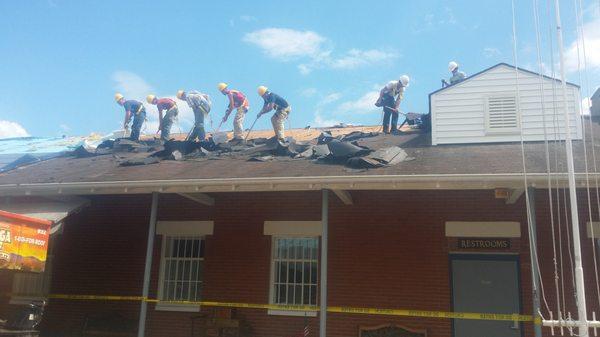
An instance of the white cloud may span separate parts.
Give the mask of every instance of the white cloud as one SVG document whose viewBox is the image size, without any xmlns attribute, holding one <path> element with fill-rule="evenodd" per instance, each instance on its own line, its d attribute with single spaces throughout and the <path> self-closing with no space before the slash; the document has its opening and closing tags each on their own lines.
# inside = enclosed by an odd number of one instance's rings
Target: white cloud
<svg viewBox="0 0 600 337">
<path fill-rule="evenodd" d="M 331 67 L 339 69 L 353 69 L 357 67 L 365 65 L 369 65 L 391 60 L 396 58 L 398 54 L 391 52 L 386 52 L 379 50 L 374 49 L 368 50 L 351 49 L 347 54 L 340 58 L 335 60 L 331 60 Z"/>
<path fill-rule="evenodd" d="M 112 74 L 111 78 L 115 83 L 114 89 L 116 90 L 124 95 L 126 99 L 134 99 L 142 101 L 145 99 L 146 95 L 154 91 L 153 87 L 149 84 L 141 77 L 133 72 L 125 71 L 117 71 Z"/>
<path fill-rule="evenodd" d="M 26 129 L 19 124 L 15 122 L 4 120 L 0 120 L 0 139 L 9 138 L 22 137 L 26 137 L 30 136 Z"/>
<path fill-rule="evenodd" d="M 308 98 L 313 97 L 316 93 L 317 95 L 318 90 L 316 88 L 312 87 L 304 89 L 299 93 L 303 96 Z"/>
<path fill-rule="evenodd" d="M 325 105 L 330 104 L 334 102 L 339 100 L 342 96 L 342 94 L 337 92 L 335 92 L 325 96 L 319 101 L 318 105 L 322 106 Z"/>
<path fill-rule="evenodd" d="M 314 120 L 312 121 L 311 126 L 316 127 L 328 127 L 340 124 L 339 120 L 324 117 L 321 113 L 320 111 L 316 111 L 314 116 Z"/>
<path fill-rule="evenodd" d="M 585 51 L 587 59 L 587 65 L 588 69 L 596 70 L 596 71 L 600 70 L 600 16 L 597 11 L 596 11 L 592 20 L 584 24 L 583 28 L 585 35 L 584 39 L 585 43 Z M 571 43 L 566 49 L 565 54 L 565 63 L 566 71 L 572 73 L 578 71 L 578 61 L 581 62 L 581 67 L 583 67 L 583 48 L 581 35 L 578 37 L 579 43 L 579 55 L 578 52 L 578 41 L 576 40 Z"/>
<path fill-rule="evenodd" d="M 59 126 L 59 127 L 63 132 L 67 132 L 71 131 L 71 129 L 67 124 L 61 123 Z"/>
<path fill-rule="evenodd" d="M 499 49 L 494 47 L 487 47 L 483 49 L 483 55 L 487 58 L 492 58 L 497 57 L 501 55 L 501 53 Z"/>
<path fill-rule="evenodd" d="M 241 15 L 240 18 L 241 21 L 248 22 L 254 22 L 258 20 L 256 17 L 249 15 Z"/>
<path fill-rule="evenodd" d="M 376 49 L 364 50 L 354 48 L 339 56 L 334 56 L 332 48 L 328 47 L 329 41 L 324 37 L 313 31 L 304 31 L 282 28 L 267 28 L 248 33 L 243 37 L 243 41 L 259 47 L 269 57 L 283 62 L 295 60 L 302 60 L 302 63 L 297 65 L 299 72 L 304 75 L 310 74 L 313 70 L 322 68 L 345 69 L 352 69 L 362 66 L 378 64 L 397 58 L 398 54 L 391 51 L 385 51 Z"/>
<path fill-rule="evenodd" d="M 591 99 L 588 97 L 586 97 L 582 99 L 581 104 L 581 114 L 585 115 L 589 115 L 590 114 L 590 110 L 591 104 L 592 106 Z"/>
<path fill-rule="evenodd" d="M 359 98 L 355 100 L 345 102 L 339 105 L 337 110 L 342 113 L 347 114 L 364 114 L 371 113 L 380 109 L 374 105 L 379 97 L 379 91 L 373 90 L 375 91 L 369 91 Z"/>
<path fill-rule="evenodd" d="M 270 57 L 281 60 L 287 60 L 302 57 L 316 57 L 322 50 L 322 45 L 327 39 L 312 31 L 300 31 L 282 28 L 267 28 L 245 34 L 242 41 L 258 46 Z"/>
</svg>

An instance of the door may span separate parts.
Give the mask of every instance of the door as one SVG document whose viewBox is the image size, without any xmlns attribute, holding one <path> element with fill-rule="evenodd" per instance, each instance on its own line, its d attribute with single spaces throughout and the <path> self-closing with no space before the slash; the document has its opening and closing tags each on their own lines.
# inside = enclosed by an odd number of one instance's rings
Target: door
<svg viewBox="0 0 600 337">
<path fill-rule="evenodd" d="M 451 260 L 451 269 L 453 300 L 453 311 L 458 312 L 493 313 L 504 314 L 520 313 L 519 268 L 517 256 L 507 255 L 452 255 Z M 519 323 L 504 321 L 493 321 L 454 319 L 453 324 L 453 337 L 521 337 L 521 327 Z"/>
</svg>

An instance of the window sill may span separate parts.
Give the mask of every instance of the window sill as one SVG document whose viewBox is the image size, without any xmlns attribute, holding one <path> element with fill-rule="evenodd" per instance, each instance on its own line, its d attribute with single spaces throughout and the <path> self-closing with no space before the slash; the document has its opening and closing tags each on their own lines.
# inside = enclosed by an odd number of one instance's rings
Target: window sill
<svg viewBox="0 0 600 337">
<path fill-rule="evenodd" d="M 189 304 L 177 304 L 165 302 L 158 302 L 155 307 L 156 312 L 157 311 L 162 311 L 185 312 L 198 312 L 200 311 L 200 307 L 199 305 Z"/>
<path fill-rule="evenodd" d="M 317 315 L 317 311 L 306 311 L 286 310 L 275 310 L 269 309 L 268 311 L 268 315 L 281 316 L 289 316 L 310 317 L 316 317 Z"/>
</svg>

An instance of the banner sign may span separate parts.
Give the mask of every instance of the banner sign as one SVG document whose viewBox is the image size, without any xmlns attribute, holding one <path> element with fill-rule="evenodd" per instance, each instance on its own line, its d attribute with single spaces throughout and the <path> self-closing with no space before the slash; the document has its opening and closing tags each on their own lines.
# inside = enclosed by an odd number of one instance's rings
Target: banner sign
<svg viewBox="0 0 600 337">
<path fill-rule="evenodd" d="M 4 211 L 0 211 L 0 268 L 5 269 L 18 270 L 34 272 L 44 272 L 48 246 L 50 226 L 50 221 L 24 216 Z"/>
</svg>

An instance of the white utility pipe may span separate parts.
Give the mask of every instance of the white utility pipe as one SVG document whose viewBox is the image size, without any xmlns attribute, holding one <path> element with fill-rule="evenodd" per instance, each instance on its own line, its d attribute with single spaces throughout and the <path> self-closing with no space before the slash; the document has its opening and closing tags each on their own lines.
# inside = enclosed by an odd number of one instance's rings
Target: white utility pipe
<svg viewBox="0 0 600 337">
<path fill-rule="evenodd" d="M 565 136 L 566 156 L 568 171 L 568 181 L 570 197 L 570 204 L 573 246 L 574 268 L 576 287 L 576 296 L 578 313 L 577 324 L 579 337 L 587 337 L 589 336 L 586 306 L 584 278 L 581 255 L 581 248 L 577 198 L 571 134 L 569 112 L 567 101 L 567 92 L 565 75 L 564 54 L 564 49 L 560 13 L 560 7 L 559 0 L 555 0 L 555 14 L 559 54 L 560 58 L 560 70 L 563 98 L 565 125 Z"/>
</svg>

